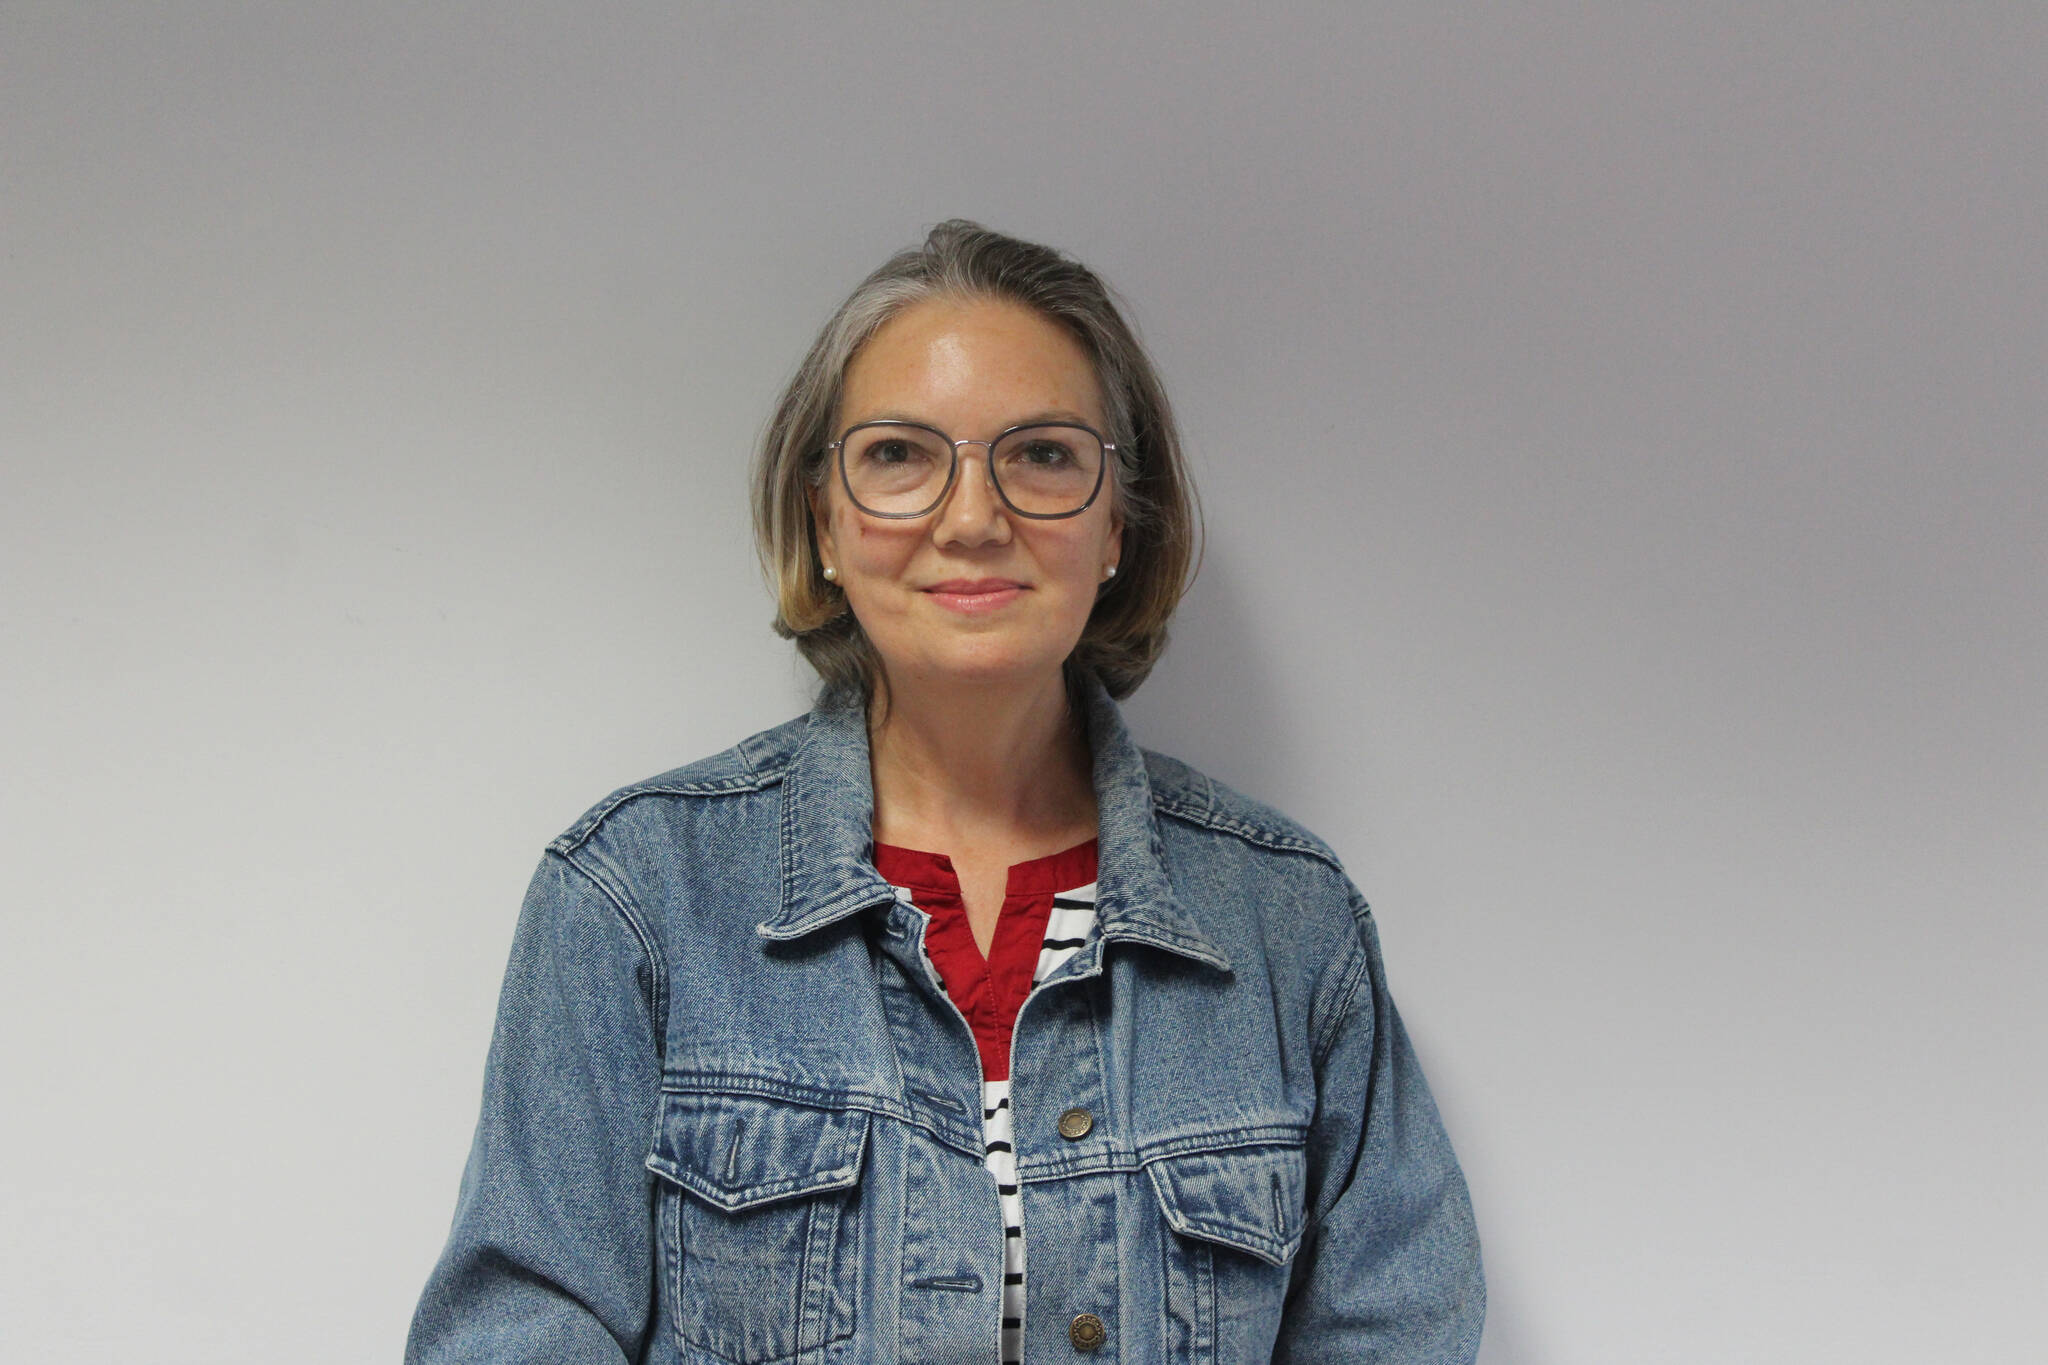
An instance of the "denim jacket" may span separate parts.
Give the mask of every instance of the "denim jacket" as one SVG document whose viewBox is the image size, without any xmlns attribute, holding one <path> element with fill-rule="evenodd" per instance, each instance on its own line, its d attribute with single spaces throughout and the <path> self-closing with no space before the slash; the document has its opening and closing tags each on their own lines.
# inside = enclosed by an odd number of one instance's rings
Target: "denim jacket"
<svg viewBox="0 0 2048 1365">
<path fill-rule="evenodd" d="M 712 757 L 612 793 L 547 846 L 519 916 L 452 1230 L 414 1316 L 405 1359 L 418 1365 L 634 1362 L 996 1362 L 1005 1232 L 983 1149 L 977 1045 L 921 949 L 928 916 L 897 898 L 872 865 L 872 791 L 862 710 L 828 703 Z M 1032 1362 L 1473 1361 L 1485 1307 L 1478 1242 L 1464 1179 L 1386 986 L 1372 914 L 1330 848 L 1288 818 L 1132 741 L 1114 701 L 1091 683 L 1085 706 L 1099 809 L 1097 934 L 1022 1006 L 1011 1051 L 1016 1153 L 1027 1245 L 1025 1359 Z"/>
</svg>

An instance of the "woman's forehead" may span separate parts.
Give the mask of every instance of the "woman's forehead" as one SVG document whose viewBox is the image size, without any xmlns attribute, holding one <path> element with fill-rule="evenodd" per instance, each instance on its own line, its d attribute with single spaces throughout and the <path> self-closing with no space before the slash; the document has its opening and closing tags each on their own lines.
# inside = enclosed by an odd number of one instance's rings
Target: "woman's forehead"
<svg viewBox="0 0 2048 1365">
<path fill-rule="evenodd" d="M 841 385 L 839 425 L 886 416 L 1003 421 L 1006 425 L 1048 412 L 1070 412 L 1098 423 L 1103 419 L 1100 386 L 1088 354 L 1063 326 L 1028 307 L 1010 301 L 937 299 L 913 304 L 881 326 L 853 356 Z"/>
</svg>

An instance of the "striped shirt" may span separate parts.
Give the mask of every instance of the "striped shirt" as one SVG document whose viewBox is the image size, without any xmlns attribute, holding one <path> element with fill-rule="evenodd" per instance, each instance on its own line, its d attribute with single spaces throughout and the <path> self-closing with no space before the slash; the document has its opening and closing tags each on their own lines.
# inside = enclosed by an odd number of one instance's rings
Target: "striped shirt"
<svg viewBox="0 0 2048 1365">
<path fill-rule="evenodd" d="M 957 873 L 946 855 L 877 843 L 874 855 L 875 866 L 901 899 L 930 916 L 924 947 L 947 993 L 971 1025 L 981 1060 L 985 1164 L 996 1184 L 1005 1230 L 1001 1358 L 1008 1365 L 1022 1361 L 1025 1251 L 1022 1200 L 1016 1175 L 1009 1066 L 1013 1027 L 1026 997 L 1086 942 L 1095 924 L 1096 841 L 1092 839 L 1064 851 L 1012 865 L 989 952 L 984 958 L 968 924 Z"/>
</svg>

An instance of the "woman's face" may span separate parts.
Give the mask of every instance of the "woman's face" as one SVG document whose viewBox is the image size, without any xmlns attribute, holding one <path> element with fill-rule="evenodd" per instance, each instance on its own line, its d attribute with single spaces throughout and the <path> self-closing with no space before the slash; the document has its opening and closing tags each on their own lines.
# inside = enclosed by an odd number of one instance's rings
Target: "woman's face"
<svg viewBox="0 0 2048 1365">
<path fill-rule="evenodd" d="M 1006 507 L 989 480 L 986 446 L 960 447 L 957 477 L 940 506 L 919 519 L 873 518 L 849 502 L 835 466 L 811 501 L 821 552 L 894 685 L 1049 684 L 1080 638 L 1100 586 L 1121 553 L 1121 524 L 1107 483 L 1087 511 L 1061 520 L 1018 517 Z M 1032 309 L 1006 301 L 946 299 L 914 304 L 882 326 L 855 355 L 844 376 L 834 435 L 859 422 L 888 418 L 934 426 L 955 440 L 991 441 L 1008 428 L 1030 421 L 1076 421 L 1107 431 L 1099 388 L 1089 359 L 1070 334 Z"/>
</svg>

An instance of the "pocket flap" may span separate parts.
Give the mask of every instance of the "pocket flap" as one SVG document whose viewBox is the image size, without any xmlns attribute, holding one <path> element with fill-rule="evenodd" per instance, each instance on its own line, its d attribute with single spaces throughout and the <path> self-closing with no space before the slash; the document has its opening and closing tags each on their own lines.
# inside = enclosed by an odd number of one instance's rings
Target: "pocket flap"
<svg viewBox="0 0 2048 1365">
<path fill-rule="evenodd" d="M 1169 1225 L 1178 1233 L 1240 1250 L 1276 1266 L 1289 1262 L 1299 1247 L 1305 1225 L 1304 1196 L 1306 1169 L 1304 1149 L 1298 1144 L 1276 1144 L 1182 1153 L 1153 1160 L 1146 1168 Z"/>
<path fill-rule="evenodd" d="M 759 1096 L 664 1092 L 654 1148 L 645 1163 L 650 1170 L 714 1206 L 731 1212 L 857 1184 L 870 1120 L 866 1111 L 824 1108 Z"/>
</svg>

